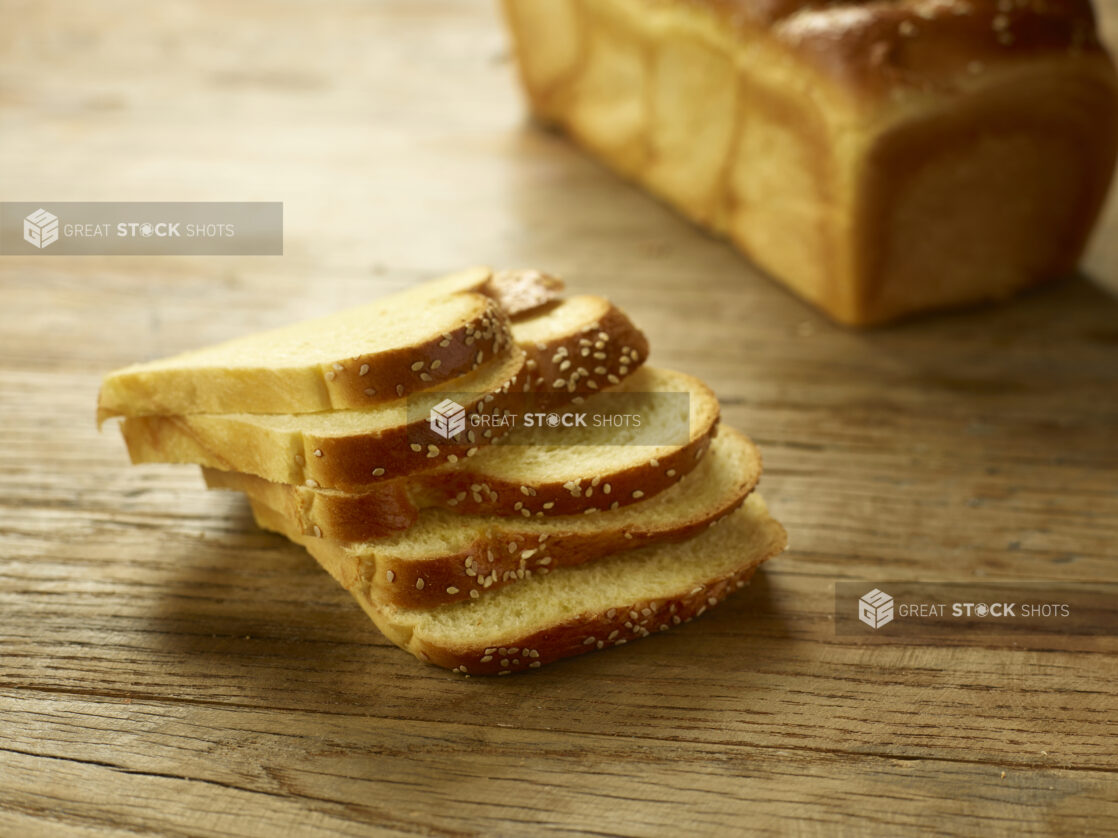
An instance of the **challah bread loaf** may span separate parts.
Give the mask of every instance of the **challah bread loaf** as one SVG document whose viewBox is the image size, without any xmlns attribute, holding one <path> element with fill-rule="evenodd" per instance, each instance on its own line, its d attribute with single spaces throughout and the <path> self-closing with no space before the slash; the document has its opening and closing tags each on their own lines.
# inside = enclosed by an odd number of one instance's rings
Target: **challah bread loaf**
<svg viewBox="0 0 1118 838">
<path fill-rule="evenodd" d="M 525 88 L 536 116 L 561 128 L 619 172 L 639 182 L 698 223 L 730 239 L 757 264 L 842 323 L 873 324 L 921 311 L 1001 298 L 1039 281 L 1073 271 L 1108 189 L 1118 141 L 1115 69 L 1098 39 L 1089 0 L 926 0 L 815 2 L 804 0 L 503 0 Z"/>
</svg>

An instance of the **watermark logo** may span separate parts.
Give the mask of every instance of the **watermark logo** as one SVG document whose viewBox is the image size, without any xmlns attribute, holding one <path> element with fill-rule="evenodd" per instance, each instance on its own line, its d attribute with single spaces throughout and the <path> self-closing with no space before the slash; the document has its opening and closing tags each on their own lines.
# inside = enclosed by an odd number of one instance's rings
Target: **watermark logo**
<svg viewBox="0 0 1118 838">
<path fill-rule="evenodd" d="M 448 398 L 431 408 L 428 420 L 432 431 L 446 440 L 456 436 L 465 430 L 466 423 L 465 408 L 458 403 Z"/>
<path fill-rule="evenodd" d="M 0 202 L 0 255 L 26 256 L 31 252 L 46 256 L 108 255 L 282 255 L 282 202 L 67 202 L 51 201 L 50 211 L 37 202 Z"/>
<path fill-rule="evenodd" d="M 25 241 L 40 249 L 47 247 L 59 239 L 59 218 L 43 208 L 39 209 L 26 216 L 23 221 L 23 237 Z"/>
<path fill-rule="evenodd" d="M 859 620 L 872 628 L 877 629 L 891 622 L 894 617 L 894 599 L 889 595 L 879 589 L 875 588 L 858 599 L 858 616 Z"/>
</svg>

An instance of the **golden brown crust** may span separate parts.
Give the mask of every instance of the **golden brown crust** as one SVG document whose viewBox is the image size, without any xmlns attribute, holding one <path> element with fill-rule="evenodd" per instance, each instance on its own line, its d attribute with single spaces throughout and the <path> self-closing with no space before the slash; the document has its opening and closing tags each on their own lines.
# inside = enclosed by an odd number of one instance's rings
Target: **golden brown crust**
<svg viewBox="0 0 1118 838">
<path fill-rule="evenodd" d="M 556 403 L 567 403 L 575 395 L 587 395 L 615 385 L 642 365 L 650 352 L 646 335 L 618 308 L 609 303 L 600 319 L 582 327 L 579 331 L 560 340 L 537 343 L 521 343 L 522 348 L 528 353 L 528 369 L 533 375 L 533 388 L 542 394 L 551 391 L 561 394 Z M 541 408 L 549 403 L 541 400 Z"/>
<path fill-rule="evenodd" d="M 507 314 L 496 299 L 486 296 L 483 310 L 479 316 L 457 328 L 433 337 L 423 343 L 371 355 L 362 355 L 323 365 L 321 371 L 329 402 L 329 409 L 359 409 L 389 402 L 440 386 L 470 373 L 488 361 L 510 355 L 515 349 Z M 301 411 L 276 409 L 262 412 L 286 413 Z M 219 410 L 209 411 L 198 410 L 190 412 L 229 412 Z M 160 413 L 178 413 L 161 409 Z"/>
<path fill-rule="evenodd" d="M 975 72 L 978 64 L 984 69 L 1044 57 L 1104 52 L 1096 31 L 1095 17 L 1090 0 L 1045 0 L 1022 2 L 1015 0 L 867 0 L 842 0 L 823 3 L 810 0 L 679 0 L 716 13 L 747 37 L 765 31 L 828 77 L 863 94 L 884 95 L 899 85 L 926 89 L 952 87 L 958 78 Z"/>
</svg>

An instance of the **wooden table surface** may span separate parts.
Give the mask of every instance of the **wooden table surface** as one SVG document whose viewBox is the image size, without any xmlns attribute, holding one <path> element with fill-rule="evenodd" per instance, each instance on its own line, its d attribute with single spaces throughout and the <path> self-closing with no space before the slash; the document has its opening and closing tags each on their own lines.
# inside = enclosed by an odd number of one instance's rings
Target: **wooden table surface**
<svg viewBox="0 0 1118 838">
<path fill-rule="evenodd" d="M 1112 637 L 1057 651 L 1044 637 L 1024 645 L 983 637 L 869 643 L 833 632 L 833 584 L 842 579 L 1113 580 L 1118 546 L 1118 303 L 1097 284 L 1118 280 L 1118 211 L 1104 223 L 1080 277 L 1000 306 L 863 334 L 835 327 L 679 218 L 551 136 L 527 127 L 496 11 L 487 2 L 109 2 L 3 1 L 0 12 L 0 186 L 4 200 L 283 200 L 284 257 L 0 258 L 0 836 L 366 835 L 373 831 L 429 835 L 845 833 L 968 835 L 1113 835 L 1118 823 L 1118 662 Z M 115 366 L 355 304 L 417 280 L 472 263 L 543 267 L 564 275 L 574 290 L 608 293 L 648 332 L 655 362 L 704 377 L 723 398 L 725 421 L 752 434 L 766 454 L 765 496 L 790 533 L 792 548 L 727 605 L 677 631 L 510 679 L 468 679 L 423 665 L 383 640 L 348 596 L 298 548 L 256 529 L 238 497 L 206 492 L 192 467 L 130 467 L 117 432 L 96 433 L 92 415 L 100 376 Z M 1103 8 L 1111 43 L 1118 43 L 1118 3 Z"/>
</svg>

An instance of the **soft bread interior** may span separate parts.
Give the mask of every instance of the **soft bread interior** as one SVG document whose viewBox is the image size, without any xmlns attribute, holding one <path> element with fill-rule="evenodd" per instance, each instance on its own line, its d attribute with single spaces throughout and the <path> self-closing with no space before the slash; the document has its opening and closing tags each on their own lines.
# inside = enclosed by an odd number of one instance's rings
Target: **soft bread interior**
<svg viewBox="0 0 1118 838">
<path fill-rule="evenodd" d="M 547 575 L 536 575 L 475 599 L 427 610 L 404 609 L 383 605 L 374 606 L 386 621 L 410 632 L 423 642 L 452 649 L 467 649 L 500 645 L 584 615 L 649 600 L 660 600 L 686 594 L 694 587 L 763 561 L 783 551 L 787 537 L 781 525 L 771 518 L 761 497 L 754 493 L 737 512 L 693 539 L 680 543 L 655 545 L 571 567 L 560 568 Z"/>
</svg>

